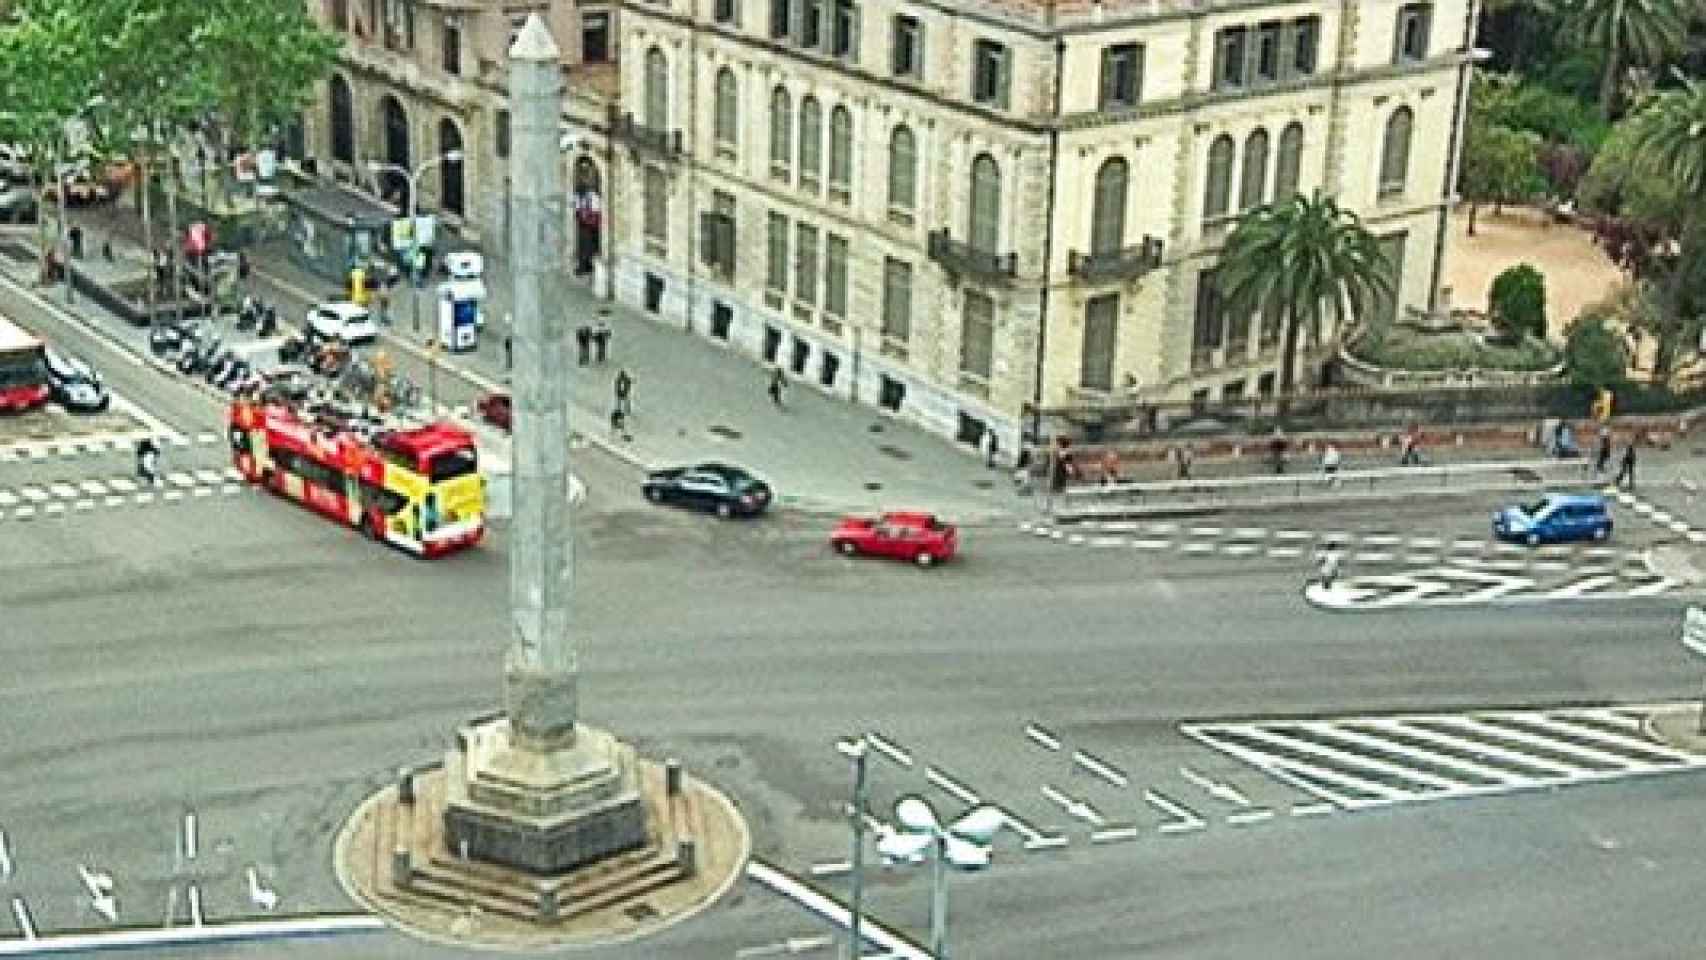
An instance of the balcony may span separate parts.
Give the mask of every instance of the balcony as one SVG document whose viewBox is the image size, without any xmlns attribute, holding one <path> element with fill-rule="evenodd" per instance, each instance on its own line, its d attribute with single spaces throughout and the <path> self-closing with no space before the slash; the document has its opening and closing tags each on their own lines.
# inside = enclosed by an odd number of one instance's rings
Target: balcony
<svg viewBox="0 0 1706 960">
<path fill-rule="evenodd" d="M 987 280 L 1006 280 L 1016 277 L 1017 253 L 997 253 L 980 250 L 969 244 L 953 240 L 945 228 L 929 233 L 927 255 L 949 273 Z"/>
<path fill-rule="evenodd" d="M 637 122 L 631 112 L 626 112 L 614 117 L 611 127 L 613 137 L 630 145 L 634 150 L 666 160 L 679 160 L 683 153 L 683 138 L 681 130 L 670 130 L 656 129 Z"/>
<path fill-rule="evenodd" d="M 1068 270 L 1071 275 L 1083 281 L 1091 283 L 1134 280 L 1161 266 L 1163 254 L 1163 242 L 1158 238 L 1146 235 L 1140 244 L 1110 251 L 1086 253 L 1075 251 L 1069 252 Z"/>
</svg>

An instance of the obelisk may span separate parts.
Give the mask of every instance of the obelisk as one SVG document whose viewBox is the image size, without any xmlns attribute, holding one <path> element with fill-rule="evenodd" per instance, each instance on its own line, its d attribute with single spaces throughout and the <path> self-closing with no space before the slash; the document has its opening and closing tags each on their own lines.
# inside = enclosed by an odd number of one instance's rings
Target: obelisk
<svg viewBox="0 0 1706 960">
<path fill-rule="evenodd" d="M 538 13 L 530 15 L 510 51 L 511 176 L 510 207 L 514 337 L 512 385 L 513 517 L 509 539 L 511 617 L 503 667 L 505 713 L 477 720 L 461 729 L 447 765 L 448 802 L 444 817 L 446 844 L 472 858 L 543 874 L 556 874 L 646 843 L 646 826 L 634 751 L 608 733 L 579 723 L 577 646 L 571 617 L 572 554 L 568 475 L 568 318 L 556 289 L 562 278 L 566 209 L 559 141 L 563 79 L 559 50 Z"/>
</svg>

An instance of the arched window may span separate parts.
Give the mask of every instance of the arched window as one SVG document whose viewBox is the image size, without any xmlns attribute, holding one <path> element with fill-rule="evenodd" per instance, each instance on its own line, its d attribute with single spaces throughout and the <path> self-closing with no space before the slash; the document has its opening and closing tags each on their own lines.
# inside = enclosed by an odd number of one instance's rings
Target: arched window
<svg viewBox="0 0 1706 960">
<path fill-rule="evenodd" d="M 831 113 L 830 130 L 829 180 L 832 188 L 838 188 L 845 193 L 850 192 L 852 173 L 852 118 L 849 110 L 844 106 L 837 105 Z"/>
<path fill-rule="evenodd" d="M 1269 138 L 1265 129 L 1258 128 L 1247 137 L 1245 145 L 1239 203 L 1240 212 L 1261 205 L 1264 200 L 1269 149 Z"/>
<path fill-rule="evenodd" d="M 1276 202 L 1290 198 L 1298 192 L 1304 131 L 1301 123 L 1293 122 L 1284 129 L 1280 138 L 1275 183 L 1274 198 Z"/>
<path fill-rule="evenodd" d="M 659 47 L 653 45 L 645 55 L 644 72 L 643 104 L 645 112 L 643 122 L 647 128 L 658 131 L 667 130 L 669 125 L 668 110 L 668 73 L 665 55 Z"/>
<path fill-rule="evenodd" d="M 905 124 L 896 127 L 891 135 L 889 158 L 889 205 L 894 208 L 910 211 L 916 207 L 917 150 L 914 134 Z"/>
<path fill-rule="evenodd" d="M 1117 252 L 1123 246 L 1129 175 L 1129 165 L 1123 157 L 1114 157 L 1103 162 L 1096 176 L 1091 229 L 1091 253 L 1096 254 Z"/>
<path fill-rule="evenodd" d="M 1209 150 L 1204 192 L 1203 217 L 1205 222 L 1215 221 L 1227 215 L 1230 199 L 1231 179 L 1235 148 L 1232 138 L 1223 133 L 1213 141 Z"/>
<path fill-rule="evenodd" d="M 1380 170 L 1379 195 L 1385 197 L 1400 194 L 1405 190 L 1413 126 L 1413 113 L 1407 106 L 1401 106 L 1393 112 L 1386 123 Z"/>
<path fill-rule="evenodd" d="M 717 74 L 715 88 L 714 138 L 719 145 L 734 147 L 738 141 L 738 91 L 736 78 L 731 68 L 725 66 Z"/>
<path fill-rule="evenodd" d="M 464 183 L 464 163 L 461 159 L 453 160 L 446 159 L 440 166 L 440 178 L 439 201 L 441 207 L 448 212 L 460 215 L 465 214 Z M 445 117 L 439 125 L 439 155 L 444 156 L 454 151 L 460 153 L 463 149 L 462 135 L 454 120 Z"/>
<path fill-rule="evenodd" d="M 802 182 L 809 181 L 814 188 L 822 173 L 822 120 L 820 103 L 814 97 L 808 96 L 801 100 L 799 127 L 799 172 Z"/>
<path fill-rule="evenodd" d="M 772 173 L 787 178 L 792 166 L 792 109 L 790 96 L 783 87 L 779 86 L 773 90 L 770 112 L 771 130 L 770 148 Z"/>
<path fill-rule="evenodd" d="M 332 156 L 335 161 L 353 164 L 355 156 L 352 99 L 350 86 L 343 77 L 335 75 L 330 80 L 330 127 Z"/>
<path fill-rule="evenodd" d="M 1001 196 L 1001 176 L 996 162 L 989 153 L 981 153 L 973 162 L 971 174 L 971 198 L 968 235 L 970 245 L 976 250 L 988 253 L 999 252 L 999 227 Z"/>
</svg>

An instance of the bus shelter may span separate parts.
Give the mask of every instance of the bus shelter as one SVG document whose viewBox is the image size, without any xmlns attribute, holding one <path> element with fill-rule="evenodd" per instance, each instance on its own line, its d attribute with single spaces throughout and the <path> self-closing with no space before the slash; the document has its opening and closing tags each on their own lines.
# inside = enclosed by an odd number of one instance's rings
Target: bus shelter
<svg viewBox="0 0 1706 960">
<path fill-rule="evenodd" d="M 394 213 L 390 208 L 354 192 L 335 186 L 326 186 L 297 191 L 288 195 L 290 254 L 293 262 L 318 276 L 344 284 L 353 269 L 364 268 L 385 257 Z"/>
</svg>

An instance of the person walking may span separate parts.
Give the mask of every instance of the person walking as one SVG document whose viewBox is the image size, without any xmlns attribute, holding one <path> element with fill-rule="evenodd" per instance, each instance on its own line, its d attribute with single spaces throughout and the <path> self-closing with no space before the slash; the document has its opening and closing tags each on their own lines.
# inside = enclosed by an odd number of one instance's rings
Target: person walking
<svg viewBox="0 0 1706 960">
<path fill-rule="evenodd" d="M 783 392 L 786 385 L 786 379 L 781 367 L 777 366 L 773 368 L 768 385 L 767 392 L 774 405 L 779 409 L 784 407 Z"/>
<path fill-rule="evenodd" d="M 136 450 L 137 475 L 139 479 L 151 485 L 159 486 L 161 482 L 159 466 L 160 448 L 152 437 L 145 436 L 137 443 Z"/>
<path fill-rule="evenodd" d="M 1422 462 L 1419 450 L 1419 437 L 1417 429 L 1413 426 L 1405 430 L 1401 440 L 1401 454 L 1399 465 L 1403 466 L 1418 465 Z"/>
<path fill-rule="evenodd" d="M 592 342 L 595 350 L 595 362 L 599 364 L 605 363 L 608 355 L 608 350 L 612 334 L 612 330 L 602 310 L 591 333 Z"/>
<path fill-rule="evenodd" d="M 982 444 L 986 469 L 994 469 L 999 449 L 999 442 L 994 430 L 987 428 L 983 431 Z"/>
<path fill-rule="evenodd" d="M 1632 491 L 1636 485 L 1636 474 L 1637 457 L 1635 443 L 1632 438 L 1626 446 L 1620 462 L 1620 469 L 1615 480 L 1615 485 L 1620 488 L 1626 487 Z"/>
<path fill-rule="evenodd" d="M 1177 472 L 1177 479 L 1181 481 L 1190 480 L 1194 461 L 1194 448 L 1189 442 L 1176 450 Z"/>
<path fill-rule="evenodd" d="M 1288 447 L 1288 442 L 1282 429 L 1276 427 L 1269 445 L 1270 459 L 1273 471 L 1277 475 L 1285 474 L 1286 469 L 1286 455 Z"/>
<path fill-rule="evenodd" d="M 1596 478 L 1602 476 L 1608 471 L 1612 453 L 1612 445 L 1611 436 L 1608 428 L 1602 426 L 1599 433 L 1594 464 L 1594 473 Z"/>
<path fill-rule="evenodd" d="M 1103 485 L 1111 485 L 1120 483 L 1122 479 L 1121 474 L 1121 462 L 1117 451 L 1110 447 L 1103 454 L 1101 465 L 1101 478 Z"/>
<path fill-rule="evenodd" d="M 503 346 L 505 362 L 505 369 L 508 373 L 513 370 L 513 338 L 511 334 L 506 334 L 503 341 Z"/>
<path fill-rule="evenodd" d="M 1329 441 L 1325 446 L 1322 456 L 1322 469 L 1328 487 L 1336 487 L 1338 483 L 1338 474 L 1342 461 L 1342 454 L 1335 444 Z"/>
<path fill-rule="evenodd" d="M 575 337 L 577 348 L 578 366 L 588 366 L 590 359 L 590 349 L 592 337 L 592 329 L 583 324 L 576 328 Z"/>
<path fill-rule="evenodd" d="M 625 416 L 630 416 L 632 412 L 631 396 L 633 387 L 633 379 L 624 368 L 619 370 L 614 381 L 614 389 L 616 408 Z"/>
</svg>

